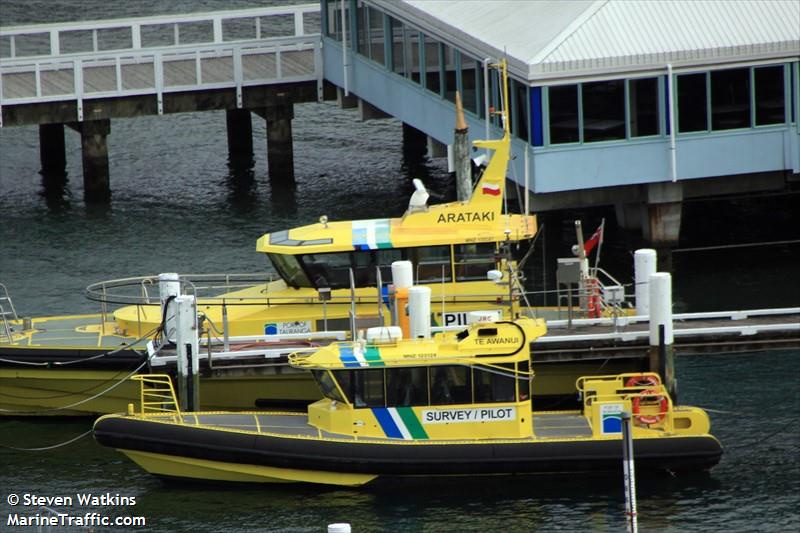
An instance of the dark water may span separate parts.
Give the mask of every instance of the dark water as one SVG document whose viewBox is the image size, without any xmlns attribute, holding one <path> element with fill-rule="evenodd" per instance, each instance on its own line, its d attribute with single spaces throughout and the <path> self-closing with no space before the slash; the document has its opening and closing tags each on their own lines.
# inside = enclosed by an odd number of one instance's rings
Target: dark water
<svg viewBox="0 0 800 533">
<path fill-rule="evenodd" d="M 323 214 L 333 220 L 401 215 L 411 191 L 410 177 L 421 177 L 440 200 L 453 198 L 453 184 L 440 160 L 429 160 L 403 148 L 400 123 L 390 120 L 359 123 L 355 111 L 343 111 L 330 104 L 296 105 L 294 124 L 296 189 L 270 179 L 266 163 L 264 122 L 254 117 L 255 159 L 251 167 L 234 169 L 228 166 L 224 112 L 113 120 L 109 143 L 112 201 L 107 207 L 84 205 L 78 134 L 66 130 L 68 175 L 61 185 L 45 187 L 38 163 L 38 128 L 0 128 L 0 281 L 8 287 L 20 314 L 37 315 L 98 311 L 83 295 L 83 287 L 98 280 L 164 272 L 250 272 L 265 268 L 265 259 L 255 252 L 255 241 L 262 233 L 316 221 Z M 4 530 L 9 492 L 54 496 L 97 491 L 136 497 L 137 506 L 102 509 L 107 515 L 144 515 L 153 531 L 322 531 L 329 522 L 349 521 L 357 531 L 560 530 L 620 531 L 624 529 L 622 479 L 507 479 L 344 490 L 280 486 L 238 490 L 163 485 L 118 454 L 86 439 L 45 453 L 0 449 L 0 530 Z M 721 464 L 707 476 L 639 478 L 640 527 L 642 531 L 786 531 L 800 527 L 800 470 L 797 459 L 800 442 L 800 380 L 797 373 L 799 351 L 678 358 L 677 367 L 682 402 L 712 409 L 712 429 L 727 449 Z M 800 305 L 800 244 L 788 244 L 662 254 L 661 268 L 673 273 L 676 311 L 695 311 Z M 686 203 L 680 248 L 800 240 L 800 195 Z M 608 229 L 601 265 L 625 283 L 632 281 L 632 252 L 642 245 L 639 236 L 615 229 L 612 209 L 542 215 L 547 234 L 532 261 L 531 284 L 541 285 L 543 264 L 548 286 L 553 284 L 555 257 L 565 256 L 574 240 L 573 218 L 582 217 L 587 235 L 606 216 Z M 209 0 L 202 2 L 2 1 L 1 24 L 24 23 L 249 7 L 258 3 Z M 42 421 L 0 420 L 0 445 L 36 448 L 64 441 L 88 430 L 91 421 Z"/>
</svg>

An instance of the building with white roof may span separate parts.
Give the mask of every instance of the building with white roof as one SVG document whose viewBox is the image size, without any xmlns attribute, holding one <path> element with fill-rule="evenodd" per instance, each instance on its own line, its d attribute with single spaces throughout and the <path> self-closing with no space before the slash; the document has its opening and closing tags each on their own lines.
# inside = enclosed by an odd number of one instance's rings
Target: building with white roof
<svg viewBox="0 0 800 533">
<path fill-rule="evenodd" d="M 445 145 L 453 142 L 454 92 L 461 92 L 472 139 L 485 137 L 492 127 L 486 107 L 499 105 L 495 79 L 486 79 L 486 62 L 506 56 L 512 78 L 510 104 L 515 158 L 509 176 L 529 191 L 526 203 L 531 211 L 598 205 L 616 205 L 619 223 L 633 227 L 644 220 L 643 231 L 654 243 L 677 241 L 682 199 L 764 190 L 787 191 L 800 180 L 800 128 L 797 117 L 800 106 L 800 0 L 710 0 L 699 2 L 659 0 L 323 0 L 324 78 L 359 98 L 364 109 L 387 113 Z"/>
</svg>

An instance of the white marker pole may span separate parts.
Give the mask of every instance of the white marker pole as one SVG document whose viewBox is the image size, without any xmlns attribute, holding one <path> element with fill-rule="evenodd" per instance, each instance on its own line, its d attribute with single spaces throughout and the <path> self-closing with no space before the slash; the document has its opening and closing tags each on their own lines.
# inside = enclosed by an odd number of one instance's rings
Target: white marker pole
<svg viewBox="0 0 800 533">
<path fill-rule="evenodd" d="M 634 455 L 631 418 L 631 413 L 625 411 L 622 413 L 623 449 L 623 463 L 626 517 L 627 531 L 630 533 L 637 533 L 638 529 L 634 461 Z"/>
</svg>

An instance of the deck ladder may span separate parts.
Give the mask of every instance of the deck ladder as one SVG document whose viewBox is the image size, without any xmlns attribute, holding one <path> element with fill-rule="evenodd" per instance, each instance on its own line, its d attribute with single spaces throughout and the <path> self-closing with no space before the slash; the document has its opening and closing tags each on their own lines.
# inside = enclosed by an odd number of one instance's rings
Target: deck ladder
<svg viewBox="0 0 800 533">
<path fill-rule="evenodd" d="M 14 342 L 9 324 L 9 317 L 13 317 L 14 322 L 18 320 L 18 317 L 14 306 L 6 287 L 0 282 L 0 316 L 2 319 L 4 332 L 10 343 Z M 3 303 L 7 303 L 10 310 L 7 311 Z"/>
</svg>

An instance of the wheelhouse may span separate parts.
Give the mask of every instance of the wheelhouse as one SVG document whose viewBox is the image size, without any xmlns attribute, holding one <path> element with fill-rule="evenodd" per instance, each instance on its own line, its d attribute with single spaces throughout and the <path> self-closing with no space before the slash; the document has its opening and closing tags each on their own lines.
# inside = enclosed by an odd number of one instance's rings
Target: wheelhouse
<svg viewBox="0 0 800 533">
<path fill-rule="evenodd" d="M 414 280 L 420 284 L 450 282 L 483 281 L 487 271 L 502 267 L 497 244 L 493 242 L 463 244 L 333 252 L 305 253 L 294 255 L 270 252 L 268 256 L 274 268 L 291 288 L 321 288 L 342 289 L 350 287 L 350 271 L 352 270 L 356 287 L 375 286 L 378 267 L 384 281 L 391 279 L 391 265 L 394 261 L 409 260 L 415 265 Z"/>
</svg>

